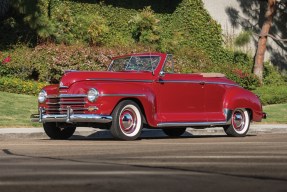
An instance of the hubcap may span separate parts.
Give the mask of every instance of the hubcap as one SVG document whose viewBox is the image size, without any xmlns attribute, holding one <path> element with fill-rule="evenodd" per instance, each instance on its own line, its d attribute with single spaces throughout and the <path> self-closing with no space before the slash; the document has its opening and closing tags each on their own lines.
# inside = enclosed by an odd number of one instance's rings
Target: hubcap
<svg viewBox="0 0 287 192">
<path fill-rule="evenodd" d="M 239 111 L 235 111 L 233 115 L 233 118 L 232 119 L 234 128 L 240 131 L 241 130 L 244 128 L 245 124 L 245 118 L 243 112 L 238 110 Z"/>
<path fill-rule="evenodd" d="M 122 112 L 120 116 L 120 128 L 126 133 L 131 133 L 135 130 L 137 121 L 136 115 L 132 109 L 131 109 L 128 108 L 123 111 Z"/>
</svg>

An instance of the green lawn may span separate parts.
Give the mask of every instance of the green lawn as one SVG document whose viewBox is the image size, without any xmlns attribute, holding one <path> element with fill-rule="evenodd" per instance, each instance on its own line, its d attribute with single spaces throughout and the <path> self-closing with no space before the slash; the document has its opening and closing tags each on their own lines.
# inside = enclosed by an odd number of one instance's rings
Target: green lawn
<svg viewBox="0 0 287 192">
<path fill-rule="evenodd" d="M 8 93 L 4 92 L 0 92 L 0 127 L 29 127 L 42 126 L 38 123 L 30 123 L 30 115 L 33 113 L 37 113 L 37 97 L 33 96 L 24 95 Z M 262 121 L 264 123 L 287 123 L 287 103 L 285 104 L 280 104 L 265 106 L 264 110 L 268 115 L 267 119 Z"/>
<path fill-rule="evenodd" d="M 31 127 L 40 126 L 40 124 L 36 123 L 31 123 L 30 119 L 30 115 L 33 113 L 37 113 L 37 97 L 33 96 L 24 95 L 8 93 L 4 92 L 0 92 L 0 127 Z"/>
<path fill-rule="evenodd" d="M 263 123 L 287 123 L 287 103 L 283 104 L 277 104 L 265 106 L 263 108 L 264 112 L 268 113 L 267 114 L 267 119 L 263 120 Z"/>
</svg>

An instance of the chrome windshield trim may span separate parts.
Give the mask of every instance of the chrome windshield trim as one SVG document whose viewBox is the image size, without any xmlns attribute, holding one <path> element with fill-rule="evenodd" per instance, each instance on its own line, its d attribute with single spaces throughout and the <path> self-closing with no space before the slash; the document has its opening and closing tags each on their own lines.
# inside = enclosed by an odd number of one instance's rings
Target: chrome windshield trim
<svg viewBox="0 0 287 192">
<path fill-rule="evenodd" d="M 220 126 L 227 125 L 227 122 L 225 121 L 220 121 L 218 122 L 173 122 L 161 123 L 157 124 L 157 127 L 185 127 L 202 126 Z"/>
<path fill-rule="evenodd" d="M 130 79 L 132 80 L 128 79 L 106 79 L 102 78 L 104 79 L 100 78 L 102 79 L 98 78 L 93 78 L 91 79 L 85 79 L 88 81 L 109 81 L 124 82 L 140 82 L 151 83 L 155 81 L 151 80 L 144 80 Z"/>
</svg>

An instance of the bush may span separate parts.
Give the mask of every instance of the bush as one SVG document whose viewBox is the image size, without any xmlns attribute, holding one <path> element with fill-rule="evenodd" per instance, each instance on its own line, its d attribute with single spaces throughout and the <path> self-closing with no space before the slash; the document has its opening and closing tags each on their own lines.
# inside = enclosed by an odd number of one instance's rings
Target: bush
<svg viewBox="0 0 287 192">
<path fill-rule="evenodd" d="M 0 80 L 0 91 L 8 92 L 13 93 L 23 94 L 32 95 L 37 95 L 42 88 L 48 84 L 31 81 L 24 81 L 20 79 L 15 78 L 1 77 Z"/>
<path fill-rule="evenodd" d="M 147 7 L 142 10 L 142 11 L 132 18 L 129 22 L 132 26 L 132 35 L 136 42 L 139 42 L 147 44 L 150 43 L 158 43 L 160 39 L 159 21 L 156 17 L 151 7 Z"/>
<path fill-rule="evenodd" d="M 253 91 L 253 92 L 259 96 L 263 105 L 276 104 L 282 103 L 286 103 L 287 101 L 287 84 L 283 85 L 277 86 L 264 86 L 260 87 Z"/>
<path fill-rule="evenodd" d="M 268 85 L 277 86 L 286 84 L 284 77 L 271 65 L 269 63 L 265 63 L 264 66 L 263 79 L 263 83 L 264 85 Z"/>
</svg>

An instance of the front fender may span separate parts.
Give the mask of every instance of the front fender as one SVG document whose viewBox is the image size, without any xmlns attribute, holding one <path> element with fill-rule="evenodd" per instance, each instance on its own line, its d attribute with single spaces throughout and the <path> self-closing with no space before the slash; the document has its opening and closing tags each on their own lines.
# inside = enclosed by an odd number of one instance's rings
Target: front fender
<svg viewBox="0 0 287 192">
<path fill-rule="evenodd" d="M 263 112 L 262 111 L 262 106 L 260 101 L 258 97 L 253 93 L 240 87 L 232 87 L 227 90 L 227 91 L 224 98 L 223 107 L 227 109 L 233 110 L 237 108 L 245 108 L 251 110 L 252 114 L 252 120 L 255 121 L 261 121 L 262 119 Z"/>
<path fill-rule="evenodd" d="M 86 94 L 90 88 L 96 88 L 99 92 L 99 97 L 96 102 L 92 103 L 92 102 L 87 101 L 87 107 L 92 106 L 96 106 L 99 110 L 89 113 L 94 113 L 102 115 L 111 115 L 113 111 L 116 106 L 120 101 L 128 99 L 136 101 L 139 104 L 143 111 L 142 111 L 146 118 L 147 122 L 150 126 L 157 126 L 156 118 L 155 113 L 156 115 L 155 102 L 155 96 L 153 88 L 152 83 L 139 83 L 117 82 L 102 82 L 84 81 L 81 82 L 77 82 L 72 85 L 69 89 L 69 93 L 74 94 Z"/>
</svg>

